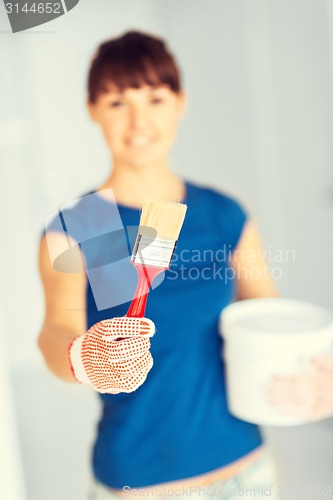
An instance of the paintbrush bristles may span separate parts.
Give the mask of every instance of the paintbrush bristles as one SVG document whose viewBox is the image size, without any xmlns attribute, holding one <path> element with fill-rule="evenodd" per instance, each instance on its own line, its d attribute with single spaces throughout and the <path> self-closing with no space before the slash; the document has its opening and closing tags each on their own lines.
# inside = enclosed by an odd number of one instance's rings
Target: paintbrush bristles
<svg viewBox="0 0 333 500">
<path fill-rule="evenodd" d="M 145 200 L 143 204 L 141 217 L 140 220 L 139 234 L 144 235 L 151 236 L 154 231 L 154 236 L 161 239 L 177 241 L 179 236 L 180 231 L 183 224 L 187 208 L 188 207 L 184 204 L 173 202 L 165 202 L 149 200 Z M 149 230 L 150 227 L 155 231 Z"/>
</svg>

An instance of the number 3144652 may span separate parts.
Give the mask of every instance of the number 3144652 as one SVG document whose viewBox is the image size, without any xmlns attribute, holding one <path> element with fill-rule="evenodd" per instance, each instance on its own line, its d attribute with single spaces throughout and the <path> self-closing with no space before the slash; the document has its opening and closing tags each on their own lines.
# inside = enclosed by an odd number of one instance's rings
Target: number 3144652
<svg viewBox="0 0 333 500">
<path fill-rule="evenodd" d="M 21 6 L 19 3 L 5 3 L 5 7 L 8 14 L 15 13 L 29 13 L 29 12 L 42 14 L 43 13 L 51 14 L 52 13 L 57 14 L 61 14 L 61 3 L 54 3 L 49 2 L 45 3 L 34 3 L 28 6 L 27 2 Z"/>
</svg>

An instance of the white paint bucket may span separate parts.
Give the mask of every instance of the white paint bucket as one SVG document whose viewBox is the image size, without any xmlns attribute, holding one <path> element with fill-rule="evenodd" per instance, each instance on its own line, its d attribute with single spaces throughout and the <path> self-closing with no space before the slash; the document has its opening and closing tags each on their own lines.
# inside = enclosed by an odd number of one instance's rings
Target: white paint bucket
<svg viewBox="0 0 333 500">
<path fill-rule="evenodd" d="M 233 303 L 222 311 L 220 321 L 220 331 L 224 341 L 223 355 L 226 365 L 228 404 L 231 413 L 242 420 L 263 425 L 281 426 L 303 424 L 309 422 L 303 418 L 287 415 L 270 404 L 267 395 L 267 387 L 273 376 L 296 374 L 309 365 L 311 357 L 333 354 L 333 314 L 319 306 L 303 301 L 281 298 L 265 298 L 263 299 L 251 299 Z"/>
</svg>

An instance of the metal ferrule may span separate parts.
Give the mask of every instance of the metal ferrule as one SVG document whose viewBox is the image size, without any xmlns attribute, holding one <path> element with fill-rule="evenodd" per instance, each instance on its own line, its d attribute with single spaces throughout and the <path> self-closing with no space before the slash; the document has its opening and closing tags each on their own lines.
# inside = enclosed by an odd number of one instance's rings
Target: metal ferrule
<svg viewBox="0 0 333 500">
<path fill-rule="evenodd" d="M 170 265 L 176 244 L 176 242 L 172 240 L 167 240 L 145 236 L 138 234 L 135 243 L 131 259 L 132 262 L 147 265 L 152 265 L 152 266 L 168 268 Z"/>
</svg>

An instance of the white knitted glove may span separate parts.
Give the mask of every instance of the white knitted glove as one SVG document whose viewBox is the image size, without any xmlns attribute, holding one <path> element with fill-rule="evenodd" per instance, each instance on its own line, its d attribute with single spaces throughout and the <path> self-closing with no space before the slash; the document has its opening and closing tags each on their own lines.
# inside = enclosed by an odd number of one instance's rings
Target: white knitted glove
<svg viewBox="0 0 333 500">
<path fill-rule="evenodd" d="M 83 384 L 91 384 L 97 392 L 116 394 L 122 392 L 130 393 L 136 390 L 145 380 L 149 371 L 153 365 L 153 361 L 150 351 L 150 338 L 155 334 L 155 326 L 153 322 L 146 318 L 119 317 L 101 321 L 92 326 L 86 333 L 76 338 L 69 347 L 69 355 L 72 371 L 76 379 Z"/>
</svg>

